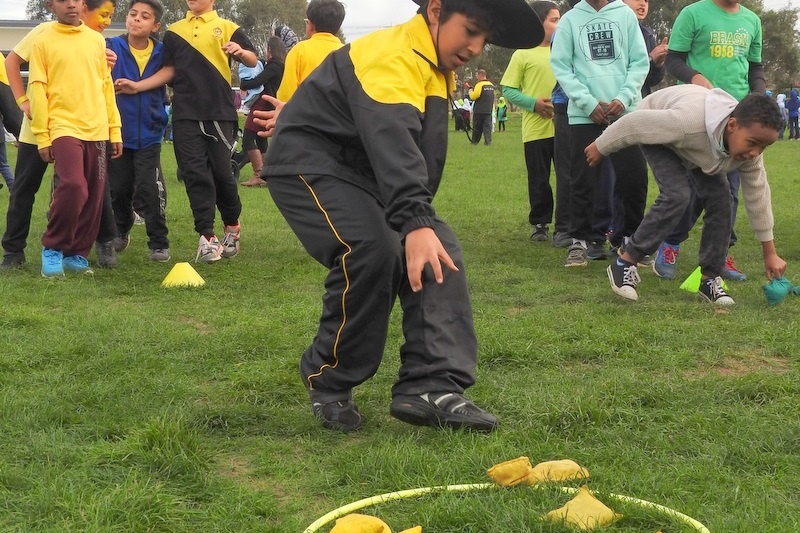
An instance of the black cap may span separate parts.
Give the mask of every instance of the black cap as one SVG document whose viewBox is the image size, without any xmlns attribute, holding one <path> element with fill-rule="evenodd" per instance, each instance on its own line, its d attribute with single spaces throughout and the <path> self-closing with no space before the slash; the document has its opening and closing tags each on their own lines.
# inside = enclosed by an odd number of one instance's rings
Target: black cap
<svg viewBox="0 0 800 533">
<path fill-rule="evenodd" d="M 492 12 L 491 30 L 493 35 L 489 40 L 490 44 L 513 49 L 519 49 L 532 48 L 540 45 L 544 38 L 544 30 L 541 22 L 526 0 L 473 0 L 478 4 L 482 5 Z M 417 5 L 421 5 L 424 0 L 413 0 Z M 442 0 L 444 4 L 448 0 Z"/>
</svg>

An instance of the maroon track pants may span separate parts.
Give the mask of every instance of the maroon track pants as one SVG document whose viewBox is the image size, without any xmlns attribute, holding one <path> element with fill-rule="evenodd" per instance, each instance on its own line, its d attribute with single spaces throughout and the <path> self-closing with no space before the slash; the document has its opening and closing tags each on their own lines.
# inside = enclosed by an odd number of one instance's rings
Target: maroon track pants
<svg viewBox="0 0 800 533">
<path fill-rule="evenodd" d="M 65 256 L 77 254 L 87 258 L 98 233 L 104 192 L 107 176 L 107 141 L 83 141 L 73 137 L 61 137 L 53 141 L 52 148 L 55 164 L 55 169 L 60 181 L 54 192 L 50 208 L 50 218 L 42 240 L 43 247 L 62 251 Z"/>
</svg>

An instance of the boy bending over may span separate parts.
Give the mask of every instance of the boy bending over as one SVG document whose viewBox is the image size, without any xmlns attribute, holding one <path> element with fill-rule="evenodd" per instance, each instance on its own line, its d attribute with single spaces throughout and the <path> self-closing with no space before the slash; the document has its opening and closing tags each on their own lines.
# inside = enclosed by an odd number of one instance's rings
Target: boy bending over
<svg viewBox="0 0 800 533">
<path fill-rule="evenodd" d="M 660 190 L 660 194 L 636 231 L 622 247 L 620 257 L 607 268 L 612 290 L 623 298 L 638 300 L 636 288 L 640 280 L 635 264 L 645 255 L 655 253 L 661 243 L 678 223 L 689 202 L 692 184 L 706 209 L 699 252 L 702 279 L 698 294 L 706 301 L 719 305 L 732 305 L 735 301 L 723 290 L 721 274 L 725 266 L 731 226 L 731 201 L 726 173 L 737 168 L 741 175 L 742 190 L 749 219 L 762 248 L 767 279 L 782 277 L 787 263 L 776 254 L 773 238 L 773 217 L 770 200 L 770 190 L 761 153 L 777 140 L 781 125 L 781 115 L 776 103 L 766 95 L 749 94 L 740 102 L 719 88 L 711 90 L 695 85 L 680 85 L 657 91 L 643 100 L 635 112 L 622 118 L 610 126 L 585 151 L 589 165 L 596 166 L 606 156 L 628 146 L 640 143 Z M 687 168 L 692 183 L 685 179 Z"/>
<path fill-rule="evenodd" d="M 541 23 L 524 0 L 414 0 L 421 5 L 417 15 L 405 24 L 373 33 L 331 53 L 301 85 L 279 114 L 265 168 L 268 186 L 275 203 L 308 252 L 329 270 L 317 336 L 301 358 L 300 373 L 310 395 L 313 412 L 324 427 L 342 431 L 358 430 L 364 420 L 352 399 L 352 390 L 375 374 L 383 356 L 391 311 L 398 296 L 403 312 L 404 345 L 400 348 L 401 368 L 392 392 L 391 415 L 414 425 L 462 427 L 491 432 L 498 420 L 462 395 L 475 380 L 477 345 L 461 250 L 453 231 L 438 217 L 431 203 L 440 183 L 445 159 L 449 110 L 448 97 L 454 86 L 453 70 L 479 55 L 487 42 L 512 48 L 536 47 L 544 37 Z"/>
</svg>

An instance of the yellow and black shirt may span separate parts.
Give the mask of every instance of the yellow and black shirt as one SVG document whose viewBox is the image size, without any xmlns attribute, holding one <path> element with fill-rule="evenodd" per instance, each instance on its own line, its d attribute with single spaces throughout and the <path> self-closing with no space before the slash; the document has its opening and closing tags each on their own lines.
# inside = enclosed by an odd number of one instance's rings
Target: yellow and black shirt
<svg viewBox="0 0 800 533">
<path fill-rule="evenodd" d="M 255 51 L 251 41 L 235 23 L 219 17 L 215 10 L 199 16 L 188 13 L 185 19 L 170 25 L 164 37 L 164 64 L 176 68 L 173 82 L 173 120 L 215 120 L 236 121 L 237 117 L 231 86 L 231 59 L 220 47 L 231 40 L 245 49 Z"/>
<path fill-rule="evenodd" d="M 433 225 L 434 210 L 431 201 L 440 183 L 447 149 L 448 94 L 453 85 L 452 73 L 442 72 L 438 67 L 437 56 L 427 24 L 420 14 L 404 24 L 372 33 L 330 54 L 298 88 L 279 116 L 274 136 L 267 153 L 265 172 L 267 176 L 327 175 L 349 182 L 371 193 L 385 207 L 387 224 L 404 235 L 415 229 Z"/>
</svg>

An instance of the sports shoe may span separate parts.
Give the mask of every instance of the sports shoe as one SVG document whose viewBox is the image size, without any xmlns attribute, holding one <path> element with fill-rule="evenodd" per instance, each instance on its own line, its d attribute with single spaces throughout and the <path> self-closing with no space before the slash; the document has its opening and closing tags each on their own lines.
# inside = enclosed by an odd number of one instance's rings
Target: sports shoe
<svg viewBox="0 0 800 533">
<path fill-rule="evenodd" d="M 637 266 L 640 267 L 652 267 L 655 261 L 653 257 L 650 255 L 644 255 L 638 262 Z"/>
<path fill-rule="evenodd" d="M 317 419 L 321 422 L 322 426 L 326 428 L 344 432 L 350 432 L 355 431 L 361 428 L 363 424 L 363 418 L 354 402 L 350 399 L 346 400 L 330 402 L 328 403 L 312 402 L 312 410 Z"/>
<path fill-rule="evenodd" d="M 735 302 L 725 291 L 722 285 L 722 278 L 719 276 L 715 278 L 710 278 L 701 282 L 698 292 L 698 294 L 703 300 L 716 305 L 726 306 L 733 305 Z"/>
<path fill-rule="evenodd" d="M 726 259 L 724 268 L 722 274 L 722 278 L 733 281 L 745 281 L 747 278 L 745 274 L 736 267 L 731 256 L 728 256 Z"/>
<path fill-rule="evenodd" d="M 491 432 L 499 425 L 496 417 L 480 408 L 461 394 L 448 392 L 426 393 L 419 395 L 397 395 L 391 400 L 390 413 L 393 417 L 408 423 L 422 426 L 460 428 Z"/>
<path fill-rule="evenodd" d="M 3 257 L 2 263 L 0 263 L 0 270 L 6 271 L 16 269 L 20 267 L 25 264 L 26 260 L 24 252 L 6 252 Z"/>
<path fill-rule="evenodd" d="M 572 243 L 572 239 L 567 232 L 560 232 L 556 231 L 553 236 L 553 244 L 555 247 L 564 248 L 569 247 Z"/>
<path fill-rule="evenodd" d="M 610 256 L 608 251 L 607 251 L 603 242 L 592 242 L 588 244 L 586 254 L 587 252 L 587 258 L 591 260 L 607 260 Z"/>
<path fill-rule="evenodd" d="M 638 294 L 636 289 L 641 280 L 636 265 L 617 257 L 607 268 L 607 273 L 613 292 L 626 299 L 634 301 L 638 301 Z"/>
<path fill-rule="evenodd" d="M 115 251 L 119 253 L 127 249 L 130 244 L 131 239 L 129 233 L 123 233 L 114 238 L 112 242 Z"/>
<path fill-rule="evenodd" d="M 146 222 L 143 216 L 138 213 L 138 212 L 134 211 L 134 219 L 133 224 L 136 225 L 145 225 Z"/>
<path fill-rule="evenodd" d="M 165 262 L 169 261 L 171 257 L 169 248 L 159 248 L 151 250 L 150 256 L 150 260 L 156 262 Z"/>
<path fill-rule="evenodd" d="M 117 265 L 117 258 L 113 239 L 112 241 L 102 242 L 96 242 L 95 249 L 97 256 L 97 265 L 102 268 L 115 268 Z"/>
<path fill-rule="evenodd" d="M 224 237 L 222 243 L 222 249 L 221 253 L 222 257 L 229 258 L 235 257 L 239 253 L 240 247 L 239 239 L 240 233 L 240 225 L 237 224 L 232 226 L 226 225 L 224 227 Z"/>
<path fill-rule="evenodd" d="M 76 273 L 89 274 L 93 274 L 93 272 L 89 266 L 89 261 L 81 255 L 75 254 L 76 255 L 63 256 L 62 263 L 63 270 Z"/>
<path fill-rule="evenodd" d="M 62 263 L 63 259 L 63 253 L 59 250 L 44 248 L 42 250 L 42 266 L 41 270 L 42 276 L 49 278 L 60 277 L 64 276 L 64 268 Z"/>
<path fill-rule="evenodd" d="M 536 224 L 530 238 L 533 241 L 545 241 L 549 240 L 549 236 L 548 227 L 546 224 Z"/>
<path fill-rule="evenodd" d="M 581 244 L 575 243 L 568 248 L 568 254 L 564 267 L 582 267 L 588 265 L 587 254 L 587 250 Z"/>
<path fill-rule="evenodd" d="M 212 236 L 209 240 L 201 234 L 199 242 L 197 253 L 195 258 L 195 262 L 209 263 L 217 261 L 221 259 L 222 246 L 216 236 Z"/>
<path fill-rule="evenodd" d="M 680 249 L 680 245 L 671 245 L 665 242 L 660 245 L 653 264 L 653 271 L 660 277 L 667 279 L 674 279 L 676 275 L 676 263 Z"/>
</svg>

